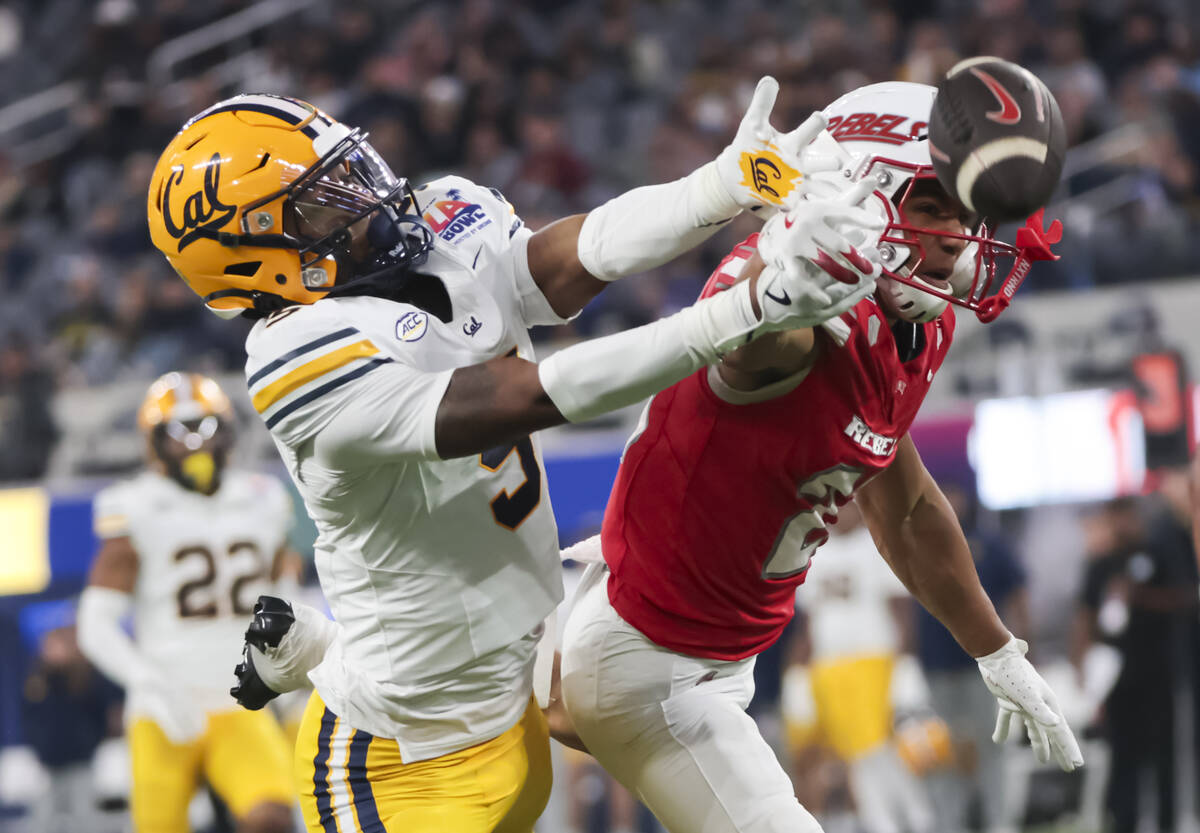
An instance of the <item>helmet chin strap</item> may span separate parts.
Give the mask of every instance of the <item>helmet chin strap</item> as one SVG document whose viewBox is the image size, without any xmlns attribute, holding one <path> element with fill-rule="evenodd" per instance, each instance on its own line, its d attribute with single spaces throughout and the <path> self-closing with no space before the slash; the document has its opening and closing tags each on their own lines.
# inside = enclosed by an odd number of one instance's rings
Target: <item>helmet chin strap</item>
<svg viewBox="0 0 1200 833">
<path fill-rule="evenodd" d="M 357 261 L 351 257 L 348 238 L 332 253 L 338 262 L 339 279 L 329 295 L 372 294 L 368 291 L 362 291 L 365 286 L 401 278 L 423 265 L 434 243 L 434 234 L 422 217 L 415 214 L 402 214 L 394 205 L 383 206 L 369 221 L 365 232 L 370 254 L 363 260 Z"/>
</svg>

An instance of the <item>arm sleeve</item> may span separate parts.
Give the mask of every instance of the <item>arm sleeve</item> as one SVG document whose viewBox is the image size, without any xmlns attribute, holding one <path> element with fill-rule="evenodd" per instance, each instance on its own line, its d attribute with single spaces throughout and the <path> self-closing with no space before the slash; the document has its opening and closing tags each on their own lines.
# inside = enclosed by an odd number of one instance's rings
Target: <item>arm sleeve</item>
<svg viewBox="0 0 1200 833">
<path fill-rule="evenodd" d="M 128 689 L 133 688 L 153 676 L 153 670 L 122 625 L 122 621 L 132 608 L 132 598 L 130 594 L 106 587 L 88 586 L 81 595 L 77 616 L 78 641 L 81 652 L 108 677 Z"/>
</svg>

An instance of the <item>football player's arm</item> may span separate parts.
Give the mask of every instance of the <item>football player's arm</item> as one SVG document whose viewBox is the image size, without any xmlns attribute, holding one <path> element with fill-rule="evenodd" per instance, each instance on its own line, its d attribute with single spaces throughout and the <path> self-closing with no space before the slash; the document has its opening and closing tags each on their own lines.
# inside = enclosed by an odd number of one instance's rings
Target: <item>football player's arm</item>
<svg viewBox="0 0 1200 833">
<path fill-rule="evenodd" d="M 1011 637 L 979 582 L 970 550 L 953 509 L 925 467 L 909 435 L 900 440 L 893 464 L 858 490 L 856 498 L 880 552 L 912 595 L 947 627 L 965 651 L 974 657 L 982 657 L 1002 647 Z"/>
<path fill-rule="evenodd" d="M 270 571 L 270 579 L 274 582 L 284 582 L 290 584 L 299 584 L 303 574 L 304 562 L 299 553 L 289 545 L 283 545 L 273 555 Z"/>
<path fill-rule="evenodd" d="M 570 346 L 537 365 L 510 356 L 454 371 L 436 414 L 436 453 L 443 458 L 469 455 L 519 440 L 531 432 L 567 421 L 578 422 L 639 402 L 756 339 L 772 339 L 775 332 L 785 333 L 768 352 L 779 367 L 764 359 L 769 371 L 786 373 L 798 356 L 810 356 L 813 342 L 811 327 L 842 315 L 873 290 L 877 264 L 866 261 L 837 268 L 838 275 L 796 251 L 811 249 L 815 229 L 828 216 L 858 218 L 864 211 L 855 207 L 875 181 L 865 180 L 836 201 L 809 201 L 769 220 L 759 241 L 770 238 L 775 254 L 766 254 L 769 265 L 746 271 L 745 279 L 668 317 L 638 328 Z M 854 248 L 829 228 L 816 231 L 837 252 Z"/>
<path fill-rule="evenodd" d="M 976 658 L 983 681 L 998 703 L 997 723 L 992 739 L 999 744 L 1008 738 L 1014 721 L 1024 722 L 1036 756 L 1043 764 L 1053 759 L 1067 772 L 1083 764 L 1079 746 L 1051 689 L 1025 657 L 1028 645 L 1007 631 L 979 582 L 968 545 L 950 504 L 924 466 L 908 434 L 901 441 L 894 460 L 886 470 L 860 489 L 857 498 L 879 550 L 911 593 L 948 628 L 964 650 Z"/>
<path fill-rule="evenodd" d="M 809 327 L 769 333 L 727 354 L 718 366 L 718 371 L 725 383 L 735 390 L 752 391 L 795 374 L 810 364 L 815 356 L 815 330 Z M 766 264 L 756 252 L 745 264 L 736 282 L 750 279 L 761 272 Z"/>
<path fill-rule="evenodd" d="M 771 317 L 762 315 L 756 278 L 741 287 L 723 292 L 650 324 L 570 346 L 537 364 L 511 355 L 454 370 L 436 410 L 432 448 L 441 459 L 472 455 L 518 441 L 534 431 L 569 422 L 579 422 L 638 402 L 710 364 L 761 326 L 773 326 Z"/>
<path fill-rule="evenodd" d="M 130 538 L 123 535 L 104 540 L 93 562 L 87 586 L 81 595 L 78 612 L 78 643 L 83 654 L 109 678 L 128 688 L 139 680 L 153 675 L 153 670 L 121 624 L 132 608 L 134 591 L 139 570 L 139 558 Z"/>
<path fill-rule="evenodd" d="M 566 218 L 535 233 L 528 243 L 529 271 L 554 311 L 563 319 L 571 317 L 613 280 L 652 269 L 699 245 L 744 209 L 778 206 L 802 183 L 804 168 L 820 169 L 822 162 L 802 160 L 801 153 L 826 124 L 818 113 L 788 134 L 780 134 L 768 123 L 779 88 L 774 78 L 762 78 L 732 141 L 716 159 L 675 181 L 636 188 L 618 196 L 586 214 Z M 763 156 L 774 176 L 749 176 L 747 166 Z"/>
</svg>

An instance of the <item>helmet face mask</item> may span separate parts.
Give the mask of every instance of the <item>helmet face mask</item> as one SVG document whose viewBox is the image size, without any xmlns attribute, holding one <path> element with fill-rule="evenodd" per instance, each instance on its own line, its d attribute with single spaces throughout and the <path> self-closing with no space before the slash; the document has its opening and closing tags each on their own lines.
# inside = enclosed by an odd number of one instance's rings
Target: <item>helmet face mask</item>
<svg viewBox="0 0 1200 833">
<path fill-rule="evenodd" d="M 933 321 L 950 303 L 973 311 L 982 321 L 990 321 L 1004 309 L 1027 272 L 1031 260 L 1053 257 L 1044 243 L 1057 241 L 1018 235 L 1017 246 L 997 240 L 987 220 L 970 213 L 940 185 L 933 168 L 927 140 L 927 128 L 936 88 L 901 81 L 867 85 L 844 95 L 824 110 L 830 131 L 846 158 L 842 176 L 853 182 L 872 175 L 879 180 L 874 203 L 888 223 L 878 242 L 883 269 L 875 295 L 890 315 L 914 322 Z M 954 209 L 958 222 L 917 222 L 913 206 L 931 195 L 942 204 L 938 214 Z M 1015 261 L 1001 282 L 998 260 L 1011 257 Z M 938 246 L 958 252 L 954 257 L 935 251 Z M 1039 214 L 1034 235 L 1041 235 Z M 944 242 L 965 240 L 965 246 Z"/>
<path fill-rule="evenodd" d="M 326 154 L 281 191 L 246 206 L 243 216 L 243 227 L 255 209 L 282 197 L 283 235 L 294 240 L 300 258 L 301 282 L 309 289 L 326 288 L 335 294 L 406 268 L 420 266 L 433 244 L 433 233 L 421 216 L 414 192 L 406 179 L 396 177 L 367 141 L 367 134 L 357 129 L 347 131 Z M 338 266 L 336 283 L 330 287 L 321 262 L 332 256 Z"/>
<path fill-rule="evenodd" d="M 883 263 L 882 292 L 890 311 L 898 317 L 919 323 L 934 320 L 949 303 L 979 312 L 981 301 L 994 290 L 998 258 L 1018 256 L 1016 247 L 995 239 L 985 219 L 969 211 L 945 191 L 931 169 L 918 165 L 887 203 L 888 223 L 878 242 Z"/>
<path fill-rule="evenodd" d="M 214 494 L 220 487 L 222 474 L 233 446 L 234 432 L 233 412 L 228 400 L 214 380 L 197 374 L 185 374 L 172 372 L 161 377 L 152 384 L 138 413 L 138 423 L 145 436 L 151 465 L 186 489 L 206 495 Z"/>
<path fill-rule="evenodd" d="M 334 121 L 304 102 L 276 96 L 246 95 L 218 103 L 186 123 L 161 156 L 151 182 L 148 205 L 151 238 L 187 284 L 218 314 L 228 318 L 248 311 L 261 315 L 294 303 L 311 303 L 329 294 L 363 290 L 367 283 L 396 277 L 423 263 L 435 237 L 420 215 L 415 196 L 406 179 L 396 177 L 371 146 L 365 133 Z"/>
<path fill-rule="evenodd" d="M 226 466 L 233 442 L 233 429 L 227 420 L 215 415 L 210 415 L 199 419 L 183 421 L 173 420 L 155 426 L 149 436 L 150 448 L 156 463 L 166 475 L 186 489 L 207 495 L 215 494 L 221 484 L 221 476 Z"/>
</svg>

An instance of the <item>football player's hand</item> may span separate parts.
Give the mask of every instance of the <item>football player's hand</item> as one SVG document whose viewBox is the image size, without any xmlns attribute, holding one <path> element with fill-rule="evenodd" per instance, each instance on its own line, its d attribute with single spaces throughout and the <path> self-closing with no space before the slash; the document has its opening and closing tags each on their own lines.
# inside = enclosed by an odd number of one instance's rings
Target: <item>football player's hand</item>
<svg viewBox="0 0 1200 833">
<path fill-rule="evenodd" d="M 722 184 L 740 208 L 756 210 L 765 206 L 779 207 L 800 193 L 805 177 L 830 167 L 830 161 L 823 155 L 815 155 L 805 160 L 801 155 L 804 148 L 826 125 L 825 117 L 815 112 L 797 128 L 784 135 L 771 126 L 769 119 L 779 90 L 778 82 L 772 77 L 764 76 L 758 83 L 748 108 L 740 123 L 734 141 L 716 158 L 717 168 Z"/>
<path fill-rule="evenodd" d="M 847 189 L 835 200 L 802 199 L 786 211 L 777 213 L 766 222 L 758 240 L 758 252 L 765 265 L 757 280 L 756 296 L 766 330 L 788 329 L 815 326 L 844 313 L 873 291 L 876 278 L 881 271 L 875 244 L 885 224 L 879 214 L 858 204 L 876 188 L 875 180 L 868 178 Z"/>
<path fill-rule="evenodd" d="M 237 682 L 230 692 L 238 703 L 250 710 L 260 709 L 276 695 L 308 686 L 307 673 L 321 662 L 328 647 L 336 635 L 337 626 L 317 610 L 298 602 L 293 603 L 271 596 L 262 595 L 256 602 L 252 621 L 245 635 L 242 660 L 235 669 Z"/>
<path fill-rule="evenodd" d="M 1009 736 L 1014 720 L 1023 721 L 1036 756 L 1040 762 L 1047 763 L 1053 758 L 1063 771 L 1070 771 L 1084 764 L 1081 751 L 1052 690 L 1025 657 L 1028 646 L 1023 640 L 1012 637 L 1002 648 L 977 660 L 985 684 L 998 701 L 999 709 L 993 741 L 1002 744 Z"/>
</svg>

